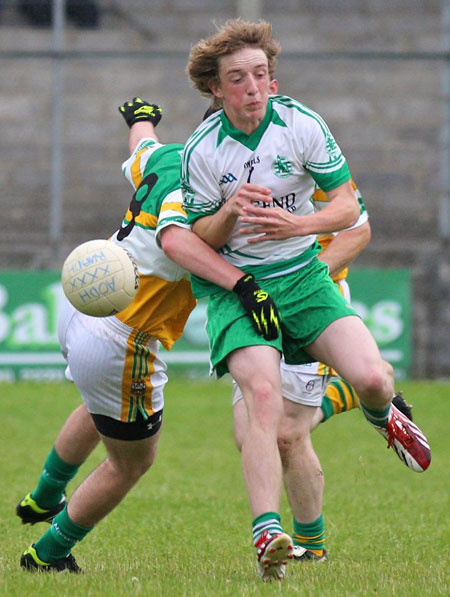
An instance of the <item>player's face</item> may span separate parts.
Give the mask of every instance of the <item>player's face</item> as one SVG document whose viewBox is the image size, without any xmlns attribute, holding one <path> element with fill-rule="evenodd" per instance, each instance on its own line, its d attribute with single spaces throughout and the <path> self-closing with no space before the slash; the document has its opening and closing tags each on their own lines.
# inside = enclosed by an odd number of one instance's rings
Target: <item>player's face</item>
<svg viewBox="0 0 450 597">
<path fill-rule="evenodd" d="M 263 49 L 246 47 L 228 56 L 221 57 L 219 64 L 219 85 L 211 87 L 212 92 L 221 100 L 226 114 L 233 126 L 249 134 L 255 130 L 265 116 L 268 102 L 268 97 L 271 92 L 271 81 L 269 76 L 268 61 Z"/>
</svg>

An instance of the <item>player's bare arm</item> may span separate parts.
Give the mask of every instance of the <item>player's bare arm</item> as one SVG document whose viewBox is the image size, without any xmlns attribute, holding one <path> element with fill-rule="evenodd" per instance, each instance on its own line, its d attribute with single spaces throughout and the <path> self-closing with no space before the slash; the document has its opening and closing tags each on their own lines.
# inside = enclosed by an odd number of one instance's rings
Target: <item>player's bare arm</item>
<svg viewBox="0 0 450 597">
<path fill-rule="evenodd" d="M 335 276 L 354 261 L 370 242 L 371 234 L 371 229 L 368 221 L 361 225 L 350 230 L 343 230 L 338 233 L 327 247 L 318 255 L 318 259 L 328 265 L 330 276 Z"/>
<path fill-rule="evenodd" d="M 187 270 L 200 277 L 208 280 L 228 290 L 232 290 L 239 279 L 243 277 L 243 272 L 226 261 L 222 258 L 210 247 L 195 234 L 189 230 L 176 225 L 172 225 L 165 228 L 161 231 L 161 246 L 168 257 Z"/>
<path fill-rule="evenodd" d="M 129 133 L 128 144 L 130 155 L 131 155 L 138 144 L 142 139 L 146 138 L 150 138 L 157 142 L 160 142 L 156 134 L 155 128 L 152 123 L 148 122 L 137 122 L 131 126 Z"/>
<path fill-rule="evenodd" d="M 281 208 L 271 208 L 270 210 L 252 205 L 243 206 L 242 210 L 245 214 L 240 220 L 246 226 L 241 229 L 241 233 L 259 235 L 247 240 L 250 244 L 270 240 L 281 240 L 297 236 L 303 236 L 311 234 L 331 233 L 338 230 L 342 230 L 351 226 L 356 222 L 359 214 L 359 206 L 350 182 L 350 180 L 327 192 L 330 203 L 325 209 L 310 215 L 302 216 L 297 216 L 286 211 Z"/>
<path fill-rule="evenodd" d="M 245 182 L 236 194 L 231 197 L 215 214 L 198 219 L 192 226 L 193 231 L 209 245 L 215 249 L 222 247 L 230 238 L 237 220 L 244 212 L 244 208 L 251 205 L 255 201 L 266 201 L 271 194 L 269 189 L 260 185 Z"/>
<path fill-rule="evenodd" d="M 195 234 L 189 230 L 175 225 L 171 225 L 161 230 L 161 245 L 166 255 L 178 264 L 198 276 L 237 294 L 242 305 L 250 317 L 252 324 L 257 332 L 267 340 L 273 340 L 279 336 L 281 319 L 276 306 L 269 295 L 260 288 L 251 274 L 246 274 L 223 259 L 210 247 Z"/>
</svg>

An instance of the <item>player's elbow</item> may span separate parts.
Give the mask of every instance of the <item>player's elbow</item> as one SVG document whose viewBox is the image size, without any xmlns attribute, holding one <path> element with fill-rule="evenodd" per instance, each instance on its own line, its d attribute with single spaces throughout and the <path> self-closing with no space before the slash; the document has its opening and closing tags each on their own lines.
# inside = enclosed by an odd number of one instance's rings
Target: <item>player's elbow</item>
<svg viewBox="0 0 450 597">
<path fill-rule="evenodd" d="M 364 224 L 360 226 L 360 236 L 362 249 L 363 249 L 369 245 L 371 238 L 371 228 L 369 222 L 365 222 Z"/>
<path fill-rule="evenodd" d="M 165 228 L 161 231 L 160 241 L 161 247 L 164 252 L 168 257 L 173 259 L 177 254 L 179 250 L 180 244 L 180 231 L 182 234 L 182 230 L 180 227 L 172 225 Z"/>
<path fill-rule="evenodd" d="M 360 209 L 358 203 L 354 201 L 353 201 L 347 205 L 346 213 L 346 217 L 348 222 L 345 227 L 350 227 L 354 225 L 357 221 L 359 217 L 360 213 Z"/>
</svg>

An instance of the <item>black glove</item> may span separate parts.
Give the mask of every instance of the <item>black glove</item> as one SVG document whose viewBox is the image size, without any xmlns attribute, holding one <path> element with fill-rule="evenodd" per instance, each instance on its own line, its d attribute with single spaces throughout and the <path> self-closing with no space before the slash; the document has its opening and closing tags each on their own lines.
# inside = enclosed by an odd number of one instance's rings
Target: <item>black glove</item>
<svg viewBox="0 0 450 597">
<path fill-rule="evenodd" d="M 256 332 L 267 340 L 273 340 L 277 338 L 280 331 L 281 319 L 277 307 L 267 292 L 261 288 L 256 282 L 253 274 L 247 274 L 238 280 L 233 289 L 238 296 L 243 307 L 251 319 Z"/>
<path fill-rule="evenodd" d="M 118 108 L 130 128 L 135 122 L 149 121 L 156 127 L 162 116 L 162 108 L 156 104 L 152 104 L 138 97 L 136 97 L 131 101 L 126 102 Z"/>
</svg>

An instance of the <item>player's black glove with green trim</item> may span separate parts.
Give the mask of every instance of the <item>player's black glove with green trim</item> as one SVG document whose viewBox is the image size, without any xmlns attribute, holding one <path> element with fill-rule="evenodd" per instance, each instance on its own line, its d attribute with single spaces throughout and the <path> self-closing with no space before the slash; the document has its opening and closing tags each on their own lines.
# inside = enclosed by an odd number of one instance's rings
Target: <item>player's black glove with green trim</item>
<svg viewBox="0 0 450 597">
<path fill-rule="evenodd" d="M 150 103 L 138 97 L 136 97 L 131 101 L 126 102 L 118 108 L 129 127 L 133 126 L 136 122 L 149 121 L 156 127 L 162 116 L 162 108 L 158 105 Z"/>
<path fill-rule="evenodd" d="M 273 340 L 277 338 L 280 331 L 281 319 L 277 307 L 268 293 L 257 284 L 252 274 L 247 274 L 238 280 L 233 289 L 238 296 L 243 307 L 249 316 L 257 333 L 262 336 L 267 340 Z"/>
</svg>

